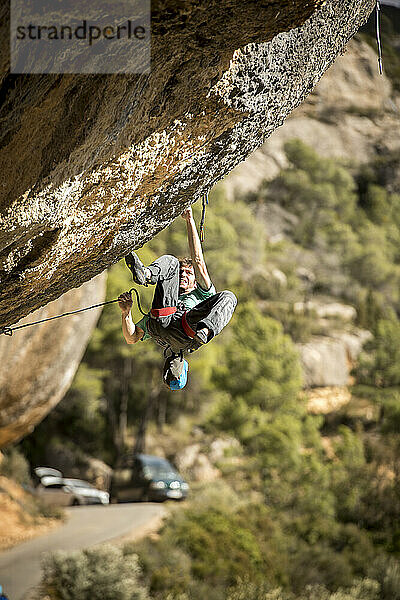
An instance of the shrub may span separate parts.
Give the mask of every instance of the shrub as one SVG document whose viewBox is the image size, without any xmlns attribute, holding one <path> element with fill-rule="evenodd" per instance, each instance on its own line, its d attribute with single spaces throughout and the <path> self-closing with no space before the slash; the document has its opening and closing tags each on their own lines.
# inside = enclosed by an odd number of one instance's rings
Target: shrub
<svg viewBox="0 0 400 600">
<path fill-rule="evenodd" d="M 30 484 L 29 464 L 24 455 L 15 448 L 11 448 L 10 450 L 5 452 L 2 460 L 0 464 L 0 474 L 13 480 L 20 484 Z"/>
<path fill-rule="evenodd" d="M 255 304 L 251 303 L 243 303 L 237 308 L 235 320 L 231 326 L 232 341 L 224 350 L 224 361 L 214 369 L 214 380 L 216 387 L 229 394 L 235 399 L 242 397 L 249 407 L 254 406 L 266 410 L 276 410 L 281 408 L 283 404 L 292 403 L 301 387 L 301 373 L 298 354 L 289 336 L 284 334 L 281 324 L 276 320 L 263 316 Z"/>
<path fill-rule="evenodd" d="M 141 565 L 152 595 L 163 594 L 171 594 L 174 599 L 187 592 L 191 583 L 191 563 L 190 558 L 186 552 L 161 536 L 156 543 L 150 539 L 145 539 L 139 543 L 133 543 L 133 547 L 139 553 Z"/>
<path fill-rule="evenodd" d="M 400 600 L 400 563 L 393 558 L 388 558 L 382 556 L 373 563 L 370 569 L 370 576 L 377 580 L 379 582 L 381 589 L 381 593 L 378 600 Z"/>
<path fill-rule="evenodd" d="M 109 545 L 105 545 L 100 547 L 81 551 L 67 552 L 60 551 L 49 555 L 43 560 L 43 577 L 41 587 L 43 594 L 54 600 L 145 600 L 149 598 L 146 588 L 139 582 L 140 574 L 137 556 L 133 554 L 125 555 L 121 549 Z"/>
<path fill-rule="evenodd" d="M 376 581 L 369 579 L 365 579 L 354 583 L 349 589 L 339 589 L 333 593 L 329 592 L 324 586 L 308 586 L 305 591 L 298 600 L 381 600 L 379 593 L 380 586 Z"/>
<path fill-rule="evenodd" d="M 356 371 L 357 381 L 363 384 L 372 385 L 377 387 L 384 388 L 400 385 L 400 322 L 395 318 L 391 319 L 381 319 L 377 324 L 375 335 L 374 339 L 368 342 L 365 348 L 365 351 L 372 354 L 361 354 L 358 367 Z"/>
<path fill-rule="evenodd" d="M 292 594 L 284 592 L 281 588 L 271 589 L 270 585 L 266 583 L 259 584 L 246 579 L 245 580 L 241 580 L 234 586 L 229 589 L 226 600 L 294 600 L 294 596 Z"/>
<path fill-rule="evenodd" d="M 210 509 L 204 512 L 186 511 L 184 519 L 171 524 L 171 532 L 175 542 L 187 552 L 192 558 L 192 573 L 196 579 L 206 579 L 215 585 L 232 584 L 236 578 L 250 572 L 254 575 L 262 570 L 263 562 L 262 553 L 253 532 L 246 525 L 243 519 L 236 515 L 223 513 L 216 509 Z"/>
<path fill-rule="evenodd" d="M 354 583 L 349 589 L 340 589 L 332 593 L 324 585 L 317 585 L 307 586 L 301 596 L 296 596 L 291 593 L 286 592 L 279 588 L 272 590 L 267 586 L 260 586 L 248 581 L 240 582 L 235 588 L 231 588 L 226 600 L 381 600 L 379 593 L 380 586 L 376 581 L 369 579 L 365 579 Z"/>
</svg>

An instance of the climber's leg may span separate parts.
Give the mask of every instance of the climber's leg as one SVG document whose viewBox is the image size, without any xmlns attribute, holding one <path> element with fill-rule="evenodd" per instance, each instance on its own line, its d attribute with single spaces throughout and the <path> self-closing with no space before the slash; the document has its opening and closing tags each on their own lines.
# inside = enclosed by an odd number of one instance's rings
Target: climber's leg
<svg viewBox="0 0 400 600">
<path fill-rule="evenodd" d="M 197 336 L 205 344 L 221 332 L 221 331 L 229 322 L 237 304 L 236 296 L 231 291 L 223 291 L 214 295 L 200 303 L 188 312 L 186 316 L 188 324 L 197 332 Z"/>
</svg>

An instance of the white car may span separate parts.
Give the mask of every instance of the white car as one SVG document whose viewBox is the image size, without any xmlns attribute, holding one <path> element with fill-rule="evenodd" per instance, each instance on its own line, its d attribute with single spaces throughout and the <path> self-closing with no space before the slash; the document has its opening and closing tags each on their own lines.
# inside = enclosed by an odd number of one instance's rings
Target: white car
<svg viewBox="0 0 400 600">
<path fill-rule="evenodd" d="M 93 504 L 109 504 L 109 495 L 106 491 L 99 490 L 86 481 L 52 476 L 44 476 L 37 487 L 36 492 L 37 497 L 46 504 L 50 504 L 62 506 Z"/>
</svg>

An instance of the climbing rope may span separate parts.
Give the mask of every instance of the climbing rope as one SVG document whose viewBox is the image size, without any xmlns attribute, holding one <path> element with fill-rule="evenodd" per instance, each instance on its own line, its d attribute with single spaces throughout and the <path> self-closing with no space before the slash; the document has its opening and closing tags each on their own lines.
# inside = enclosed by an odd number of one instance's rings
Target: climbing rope
<svg viewBox="0 0 400 600">
<path fill-rule="evenodd" d="M 79 313 L 99 307 L 118 302 L 118 299 L 116 299 L 100 303 L 83 308 L 40 320 L 22 325 L 14 327 L 9 327 L 7 326 L 0 328 L 0 335 L 4 334 L 8 336 L 12 336 L 13 332 L 20 329 L 30 326 L 39 324 L 56 319 L 63 317 L 68 316 Z M 135 292 L 138 306 L 139 310 L 143 315 L 147 315 L 142 309 L 140 301 L 139 293 L 135 288 L 131 288 L 128 293 Z"/>
<path fill-rule="evenodd" d="M 200 224 L 200 241 L 203 242 L 205 237 L 204 232 L 204 227 L 206 211 L 206 207 L 209 203 L 208 198 L 208 194 L 207 195 L 203 196 L 202 205 L 202 214 Z"/>
<path fill-rule="evenodd" d="M 380 1 L 378 0 L 376 2 L 376 36 L 378 52 L 378 60 L 379 72 L 382 76 L 383 72 L 382 49 L 381 43 L 380 30 Z"/>
</svg>

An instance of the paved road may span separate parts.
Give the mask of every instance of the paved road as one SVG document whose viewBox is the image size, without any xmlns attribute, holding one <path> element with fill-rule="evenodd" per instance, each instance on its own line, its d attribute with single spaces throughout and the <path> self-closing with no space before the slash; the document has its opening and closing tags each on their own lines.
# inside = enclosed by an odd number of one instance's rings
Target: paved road
<svg viewBox="0 0 400 600">
<path fill-rule="evenodd" d="M 38 584 L 41 578 L 40 561 L 45 552 L 57 550 L 68 550 L 79 549 L 98 544 L 102 542 L 130 534 L 139 533 L 164 513 L 162 505 L 149 503 L 130 503 L 104 506 L 78 506 L 67 509 L 68 519 L 66 523 L 49 533 L 23 543 L 0 554 L 0 583 L 10 600 L 23 600 L 29 589 Z"/>
</svg>

